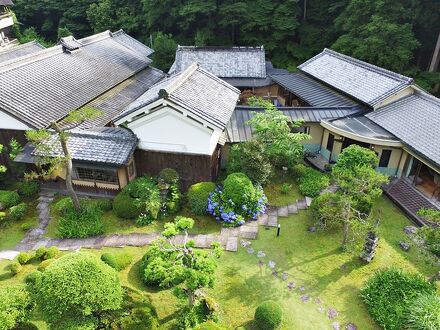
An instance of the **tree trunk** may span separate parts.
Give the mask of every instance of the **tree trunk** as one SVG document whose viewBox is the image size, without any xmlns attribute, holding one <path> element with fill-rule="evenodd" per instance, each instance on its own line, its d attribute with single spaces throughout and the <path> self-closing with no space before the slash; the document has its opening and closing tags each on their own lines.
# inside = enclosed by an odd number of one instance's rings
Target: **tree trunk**
<svg viewBox="0 0 440 330">
<path fill-rule="evenodd" d="M 194 291 L 188 289 L 188 303 L 190 307 L 194 306 L 196 300 L 196 296 Z"/>
<path fill-rule="evenodd" d="M 440 60 L 440 32 L 439 32 L 436 44 L 430 64 L 428 71 L 431 72 L 436 72 L 438 68 Z M 434 92 L 438 92 L 440 85 L 440 84 L 436 84 L 434 88 Z"/>
<path fill-rule="evenodd" d="M 348 239 L 349 229 L 349 225 L 348 221 L 344 221 L 343 229 L 343 233 L 342 246 L 343 250 L 345 250 L 347 245 Z"/>
<path fill-rule="evenodd" d="M 81 208 L 78 196 L 74 190 L 72 180 L 72 170 L 73 166 L 71 156 L 67 144 L 67 139 L 64 132 L 62 131 L 56 123 L 53 123 L 52 126 L 59 136 L 62 148 L 66 161 L 66 188 L 69 196 L 72 200 L 74 208 L 77 212 L 81 211 Z"/>
</svg>

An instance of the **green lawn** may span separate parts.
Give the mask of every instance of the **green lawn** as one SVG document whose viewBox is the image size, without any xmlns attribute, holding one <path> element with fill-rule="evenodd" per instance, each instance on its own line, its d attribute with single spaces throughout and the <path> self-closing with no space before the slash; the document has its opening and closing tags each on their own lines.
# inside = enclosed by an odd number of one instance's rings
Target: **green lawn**
<svg viewBox="0 0 440 330">
<path fill-rule="evenodd" d="M 297 183 L 295 179 L 290 175 L 277 172 L 271 180 L 270 183 L 264 186 L 264 191 L 269 201 L 269 205 L 276 206 L 285 206 L 292 203 L 297 202 L 295 201 L 304 198 L 299 191 Z M 291 189 L 287 194 L 282 192 L 281 188 L 284 182 L 291 185 Z"/>
<path fill-rule="evenodd" d="M 333 307 L 341 313 L 337 319 L 342 325 L 347 322 L 354 322 L 361 329 L 378 329 L 368 314 L 359 296 L 359 289 L 367 278 L 377 269 L 394 265 L 415 272 L 419 272 L 427 276 L 433 275 L 438 269 L 425 261 L 414 246 L 409 252 L 401 251 L 397 243 L 406 237 L 402 229 L 411 222 L 387 199 L 383 198 L 376 204 L 376 209 L 381 211 L 380 242 L 376 257 L 371 264 L 365 265 L 356 258 L 340 252 L 340 232 L 327 232 L 309 233 L 307 229 L 311 222 L 308 212 L 303 210 L 297 215 L 281 219 L 281 236 L 277 238 L 275 229 L 260 228 L 259 238 L 251 243 L 256 252 L 250 255 L 241 245 L 237 253 L 225 252 L 219 263 L 216 286 L 209 292 L 219 301 L 222 311 L 221 322 L 232 327 L 244 326 L 248 329 L 253 329 L 252 320 L 256 305 L 267 299 L 277 300 L 282 306 L 284 313 L 283 329 L 331 329 L 332 322 L 325 314 L 318 312 L 318 305 L 312 301 L 302 303 L 299 297 L 304 294 L 321 299 L 325 308 Z M 139 278 L 139 260 L 147 248 L 126 247 L 135 257 L 135 263 L 128 269 L 121 272 L 121 281 L 125 285 L 143 292 L 150 298 L 158 313 L 163 329 L 172 329 L 174 317 L 179 305 L 171 290 L 160 290 L 144 287 Z M 27 273 L 35 269 L 35 265 L 25 265 L 23 273 L 11 279 L 6 268 L 8 262 L 0 261 L 0 286 L 20 282 Z M 256 255 L 259 250 L 264 251 L 267 256 L 261 259 L 266 263 L 270 260 L 276 261 L 276 269 L 280 272 L 287 272 L 289 276 L 285 282 L 271 274 L 271 270 L 265 266 L 260 269 Z M 288 281 L 295 281 L 297 288 L 290 292 L 286 287 Z M 297 289 L 301 285 L 305 285 L 306 289 L 303 293 Z M 99 255 L 104 251 L 90 250 Z M 38 323 L 41 329 L 45 329 L 42 323 Z M 103 249 L 109 251 L 114 249 Z"/>
</svg>

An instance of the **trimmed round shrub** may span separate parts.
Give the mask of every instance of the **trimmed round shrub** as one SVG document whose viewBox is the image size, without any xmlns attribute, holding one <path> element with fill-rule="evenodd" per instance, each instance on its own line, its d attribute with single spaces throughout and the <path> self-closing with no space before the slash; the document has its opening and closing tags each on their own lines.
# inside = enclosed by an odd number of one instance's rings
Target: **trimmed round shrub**
<svg viewBox="0 0 440 330">
<path fill-rule="evenodd" d="M 299 179 L 299 189 L 302 195 L 310 197 L 314 197 L 318 196 L 321 191 L 326 188 L 330 185 L 330 178 L 326 175 L 318 171 L 311 168 L 307 168 L 306 172 Z"/>
<path fill-rule="evenodd" d="M 34 228 L 34 225 L 30 223 L 23 223 L 22 225 L 21 223 L 20 229 L 24 232 L 26 232 L 31 229 Z"/>
<path fill-rule="evenodd" d="M 17 257 L 17 261 L 22 265 L 27 264 L 33 257 L 33 255 L 31 253 L 27 252 L 20 252 L 18 256 Z"/>
<path fill-rule="evenodd" d="M 267 330 L 276 329 L 280 327 L 282 319 L 282 310 L 278 303 L 271 301 L 265 301 L 256 308 L 255 315 L 255 321 L 258 328 L 263 330 Z"/>
<path fill-rule="evenodd" d="M 440 296 L 433 294 L 429 295 L 421 295 L 412 302 L 408 307 L 405 319 L 405 329 L 416 330 L 436 330 L 440 329 Z"/>
<path fill-rule="evenodd" d="M 133 330 L 144 329 L 155 330 L 159 328 L 159 324 L 157 319 L 154 314 L 155 314 L 150 307 L 143 307 L 141 308 L 136 308 L 131 311 L 130 315 L 126 316 L 121 319 L 120 326 L 122 330 Z"/>
<path fill-rule="evenodd" d="M 45 260 L 40 263 L 37 269 L 41 272 L 45 271 L 48 266 L 54 261 L 52 260 L 48 259 L 50 260 Z"/>
<path fill-rule="evenodd" d="M 305 175 L 306 172 L 308 168 L 306 165 L 302 164 L 297 164 L 293 166 L 291 170 L 292 174 L 295 178 L 299 178 Z"/>
<path fill-rule="evenodd" d="M 121 307 L 123 299 L 123 290 L 120 283 L 118 273 L 94 255 L 89 253 L 79 252 L 67 254 L 53 261 L 42 274 L 41 279 L 41 284 L 36 292 L 36 299 L 41 308 L 44 319 L 51 325 L 58 323 L 62 320 L 68 319 L 89 321 L 92 320 L 91 315 L 97 312 L 101 313 L 105 311 L 117 310 Z"/>
<path fill-rule="evenodd" d="M 0 190 L 0 210 L 4 210 L 20 203 L 21 199 L 17 192 L 13 191 L 10 191 Z"/>
<path fill-rule="evenodd" d="M 179 175 L 175 169 L 169 168 L 164 168 L 164 169 L 160 171 L 159 176 L 160 179 L 169 184 L 175 183 L 179 181 L 180 179 Z"/>
<path fill-rule="evenodd" d="M 82 203 L 80 212 L 77 212 L 73 207 L 68 207 L 64 210 L 64 214 L 60 217 L 58 229 L 60 236 L 64 238 L 83 238 L 103 234 L 104 230 L 104 227 L 102 219 L 102 211 L 95 205 L 97 204 Z"/>
<path fill-rule="evenodd" d="M 118 271 L 120 271 L 126 268 L 132 263 L 133 259 L 132 255 L 128 253 L 124 252 L 119 252 L 117 253 L 103 253 L 101 256 L 101 260 L 111 267 Z"/>
<path fill-rule="evenodd" d="M 15 221 L 17 221 L 23 219 L 25 216 L 28 208 L 26 203 L 20 203 L 20 204 L 13 206 L 10 208 L 8 216 L 7 215 L 8 220 Z"/>
<path fill-rule="evenodd" d="M 16 275 L 22 271 L 22 266 L 18 261 L 14 261 L 9 265 L 9 269 L 12 275 Z"/>
<path fill-rule="evenodd" d="M 35 195 L 39 192 L 39 186 L 38 182 L 34 181 L 22 181 L 24 182 L 20 182 L 18 186 L 18 194 L 25 197 L 31 197 Z"/>
<path fill-rule="evenodd" d="M 122 192 L 118 194 L 115 198 L 113 202 L 113 210 L 118 217 L 126 219 L 133 219 L 139 216 L 141 212 L 139 208 L 136 204 L 136 200 L 130 196 L 127 192 L 122 191 Z"/>
<path fill-rule="evenodd" d="M 252 199 L 255 194 L 255 188 L 252 183 L 250 179 L 243 173 L 233 173 L 228 175 L 223 184 L 223 191 L 226 199 L 231 199 L 235 204 L 240 205 L 246 204 L 248 201 Z"/>
<path fill-rule="evenodd" d="M 37 288 L 38 288 L 41 283 L 41 277 L 42 275 L 40 271 L 34 271 L 28 274 L 27 274 L 24 280 L 25 282 L 31 290 L 32 291 Z"/>
<path fill-rule="evenodd" d="M 340 214 L 341 207 L 341 203 L 340 196 L 337 194 L 328 192 L 320 195 L 314 198 L 310 206 L 312 216 L 315 222 L 319 227 L 326 228 L 330 228 L 341 224 L 341 219 L 338 219 L 338 215 Z"/>
<path fill-rule="evenodd" d="M 208 203 L 209 194 L 213 192 L 216 187 L 215 183 L 211 182 L 200 182 L 195 184 L 190 187 L 187 193 L 187 197 L 189 206 L 192 212 L 197 215 L 201 215 L 206 214 Z"/>
<path fill-rule="evenodd" d="M 113 203 L 111 199 L 96 199 L 98 200 L 93 200 L 93 201 L 97 206 L 100 209 L 104 212 L 106 212 L 111 211 L 113 207 Z"/>
<path fill-rule="evenodd" d="M 375 273 L 366 283 L 361 292 L 362 298 L 370 314 L 377 322 L 380 325 L 386 329 L 392 329 L 399 330 L 405 325 L 405 313 L 409 305 L 419 296 L 423 294 L 435 294 L 435 288 L 433 284 L 425 280 L 421 275 L 413 273 L 406 273 L 399 269 L 390 268 L 392 269 L 382 270 Z"/>
<path fill-rule="evenodd" d="M 48 248 L 46 252 L 43 256 L 44 261 L 45 260 L 52 259 L 58 256 L 60 252 L 59 248 L 55 246 L 52 246 Z"/>
<path fill-rule="evenodd" d="M 43 246 L 41 247 L 40 247 L 36 250 L 35 251 L 35 258 L 37 258 L 43 260 L 47 252 L 47 248 Z"/>
<path fill-rule="evenodd" d="M 29 293 L 26 289 L 26 285 L 16 285 L 14 286 L 5 286 L 0 289 L 0 329 L 16 329 L 17 325 L 26 321 L 29 319 L 33 306 L 32 300 Z"/>
</svg>

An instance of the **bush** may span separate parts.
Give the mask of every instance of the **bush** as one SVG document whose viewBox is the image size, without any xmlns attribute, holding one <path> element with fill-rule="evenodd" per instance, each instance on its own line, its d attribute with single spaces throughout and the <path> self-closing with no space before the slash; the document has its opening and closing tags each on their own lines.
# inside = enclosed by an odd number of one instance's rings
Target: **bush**
<svg viewBox="0 0 440 330">
<path fill-rule="evenodd" d="M 136 204 L 135 198 L 130 197 L 128 193 L 123 191 L 118 194 L 115 198 L 113 202 L 113 210 L 118 217 L 126 219 L 133 219 L 140 215 L 140 210 Z"/>
<path fill-rule="evenodd" d="M 292 184 L 287 183 L 283 183 L 281 187 L 281 193 L 283 194 L 287 194 L 291 191 L 292 187 Z"/>
<path fill-rule="evenodd" d="M 166 183 L 170 184 L 179 182 L 180 178 L 179 175 L 175 169 L 169 168 L 165 168 L 159 172 L 159 178 L 165 182 Z"/>
<path fill-rule="evenodd" d="M 20 203 L 20 197 L 17 192 L 13 191 L 10 191 L 0 190 L 0 210 L 4 210 Z"/>
<path fill-rule="evenodd" d="M 40 271 L 34 271 L 28 274 L 27 274 L 24 280 L 25 282 L 28 286 L 31 291 L 34 291 L 34 289 L 37 289 L 41 283 L 41 276 L 42 276 Z"/>
<path fill-rule="evenodd" d="M 271 175 L 273 170 L 266 152 L 264 144 L 257 140 L 253 140 L 237 144 L 236 144 L 231 147 L 227 167 L 227 171 L 229 174 L 239 172 L 246 174 L 253 183 L 262 185 L 266 183 Z"/>
<path fill-rule="evenodd" d="M 26 321 L 29 319 L 33 306 L 32 300 L 27 290 L 25 285 L 16 285 L 14 286 L 6 286 L 0 289 L 0 329 L 2 330 L 15 329 L 17 325 Z"/>
<path fill-rule="evenodd" d="M 413 301 L 417 297 L 422 294 L 435 294 L 435 289 L 434 285 L 428 282 L 419 274 L 406 273 L 398 269 L 389 269 L 387 270 L 381 270 L 375 273 L 367 282 L 361 291 L 362 298 L 370 314 L 380 325 L 386 329 L 391 329 L 400 330 L 404 325 L 405 320 L 404 318 L 406 309 Z"/>
<path fill-rule="evenodd" d="M 209 320 L 198 325 L 195 329 L 196 330 L 225 330 L 228 329 L 218 324 L 211 320 Z"/>
<path fill-rule="evenodd" d="M 33 224 L 29 223 L 23 223 L 20 227 L 20 229 L 24 232 L 26 232 L 31 229 L 34 228 Z M 1 218 L 0 221 L 1 223 Z"/>
<path fill-rule="evenodd" d="M 117 253 L 103 253 L 101 256 L 101 260 L 111 267 L 118 271 L 120 271 L 124 269 L 130 265 L 132 263 L 133 259 L 132 255 L 128 253 L 124 252 L 121 252 Z"/>
<path fill-rule="evenodd" d="M 243 205 L 253 198 L 255 194 L 255 189 L 250 179 L 243 173 L 233 173 L 228 175 L 223 184 L 223 191 L 225 195 L 225 198 L 233 200 L 231 201 L 238 205 Z"/>
<path fill-rule="evenodd" d="M 19 262 L 15 261 L 14 261 L 10 264 L 9 268 L 12 275 L 16 275 L 22 271 L 22 266 Z"/>
<path fill-rule="evenodd" d="M 354 144 L 349 146 L 342 151 L 338 157 L 337 161 L 333 169 L 337 171 L 339 169 L 352 170 L 356 167 L 369 166 L 367 167 L 375 168 L 378 164 L 379 159 L 375 152 L 369 149 Z"/>
<path fill-rule="evenodd" d="M 311 168 L 308 168 L 303 176 L 299 178 L 299 189 L 301 193 L 305 196 L 314 197 L 318 196 L 321 191 L 329 186 L 330 180 L 328 176 L 318 171 Z"/>
<path fill-rule="evenodd" d="M 41 247 L 39 247 L 35 252 L 35 258 L 37 258 L 43 260 L 47 252 L 47 248 L 43 246 Z"/>
<path fill-rule="evenodd" d="M 0 224 L 2 223 L 7 219 L 6 214 L 5 212 L 1 212 L 0 210 Z"/>
<path fill-rule="evenodd" d="M 52 259 L 58 256 L 60 252 L 60 251 L 57 246 L 52 246 L 50 247 L 49 247 L 43 257 L 44 260 Z"/>
<path fill-rule="evenodd" d="M 306 165 L 302 164 L 297 164 L 293 166 L 291 170 L 294 177 L 298 179 L 305 175 L 306 171 L 307 173 L 308 168 Z"/>
<path fill-rule="evenodd" d="M 49 259 L 50 260 L 45 260 L 41 262 L 37 269 L 38 269 L 38 271 L 42 272 L 46 270 L 46 268 L 54 261 Z"/>
<path fill-rule="evenodd" d="M 18 325 L 18 326 L 13 329 L 15 330 L 39 330 L 37 326 L 35 324 L 28 322 L 24 323 L 22 323 Z"/>
<path fill-rule="evenodd" d="M 27 210 L 27 204 L 25 203 L 21 203 L 19 204 L 11 207 L 7 216 L 7 219 L 13 221 L 17 221 L 22 219 L 25 217 Z"/>
<path fill-rule="evenodd" d="M 18 194 L 25 197 L 31 197 L 35 195 L 39 192 L 39 186 L 38 182 L 34 181 L 23 181 L 25 182 L 20 182 L 18 186 Z"/>
<path fill-rule="evenodd" d="M 61 237 L 66 238 L 82 238 L 99 235 L 104 232 L 104 227 L 102 219 L 102 211 L 94 204 L 83 203 L 79 212 L 77 212 L 74 208 L 69 206 L 64 210 L 64 214 L 60 217 L 58 230 Z"/>
<path fill-rule="evenodd" d="M 98 200 L 93 200 L 93 203 L 96 203 L 97 207 L 104 212 L 106 212 L 111 211 L 113 207 L 113 203 L 111 199 L 96 199 Z"/>
<path fill-rule="evenodd" d="M 147 307 L 138 308 L 132 309 L 130 315 L 126 316 L 121 319 L 120 326 L 121 330 L 133 330 L 144 329 L 155 330 L 159 328 L 159 324 L 157 319 L 154 314 L 151 308 Z"/>
<path fill-rule="evenodd" d="M 338 218 L 341 208 L 341 203 L 340 196 L 337 194 L 328 192 L 318 196 L 314 198 L 310 206 L 311 212 L 316 225 L 322 228 L 330 228 L 335 226 L 341 224 L 341 219 Z"/>
<path fill-rule="evenodd" d="M 208 200 L 210 193 L 214 192 L 216 185 L 212 182 L 200 182 L 195 184 L 190 187 L 187 193 L 188 203 L 190 208 L 193 213 L 197 215 L 201 215 L 206 214 L 208 204 Z"/>
<path fill-rule="evenodd" d="M 419 297 L 415 298 L 413 302 L 408 306 L 405 319 L 405 329 L 416 330 L 436 330 L 440 329 L 440 296 L 432 294 L 430 295 L 420 295 Z"/>
<path fill-rule="evenodd" d="M 258 328 L 265 330 L 277 329 L 281 325 L 282 317 L 282 311 L 280 306 L 276 302 L 270 301 L 265 301 L 256 308 L 255 315 L 255 320 Z"/>
<path fill-rule="evenodd" d="M 26 252 L 20 252 L 18 256 L 17 257 L 17 261 L 22 265 L 27 264 L 33 257 L 34 256 L 30 253 Z"/>
<path fill-rule="evenodd" d="M 70 197 L 64 197 L 59 200 L 53 205 L 53 209 L 57 214 L 62 215 L 66 213 L 69 208 L 70 210 L 73 206 L 73 203 Z"/>
</svg>

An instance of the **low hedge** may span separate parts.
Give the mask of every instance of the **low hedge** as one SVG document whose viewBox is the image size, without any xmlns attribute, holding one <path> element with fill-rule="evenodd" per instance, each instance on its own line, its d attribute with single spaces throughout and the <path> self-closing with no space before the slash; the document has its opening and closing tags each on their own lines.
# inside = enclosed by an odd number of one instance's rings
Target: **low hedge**
<svg viewBox="0 0 440 330">
<path fill-rule="evenodd" d="M 304 174 L 298 179 L 299 183 L 299 189 L 301 193 L 305 196 L 311 197 L 315 197 L 319 195 L 322 190 L 326 188 L 330 185 L 330 178 L 326 175 L 318 171 L 308 167 Z"/>
<path fill-rule="evenodd" d="M 405 326 L 405 316 L 408 306 L 413 303 L 416 298 L 423 294 L 435 294 L 435 288 L 433 284 L 425 280 L 421 275 L 413 273 L 406 273 L 399 269 L 390 268 L 392 269 L 381 270 L 377 271 L 367 282 L 361 291 L 361 296 L 370 314 L 383 328 L 393 330 L 399 330 Z"/>
<path fill-rule="evenodd" d="M 282 320 L 282 310 L 280 306 L 276 302 L 272 301 L 265 301 L 256 308 L 255 315 L 255 321 L 258 328 L 264 330 L 268 330 L 277 329 L 280 327 Z"/>
<path fill-rule="evenodd" d="M 45 271 L 48 266 L 54 261 L 50 259 L 46 260 L 45 260 L 40 263 L 37 269 L 41 272 Z"/>
<path fill-rule="evenodd" d="M 24 182 L 20 182 L 18 186 L 18 194 L 25 197 L 31 197 L 36 195 L 37 194 L 38 194 L 40 188 L 38 183 L 35 181 L 22 181 Z"/>
<path fill-rule="evenodd" d="M 154 312 L 151 308 L 147 307 L 140 308 L 136 308 L 132 309 L 130 314 L 121 318 L 120 325 L 120 329 L 125 330 L 133 330 L 144 329 L 155 330 L 159 328 L 159 324 Z"/>
<path fill-rule="evenodd" d="M 4 210 L 20 203 L 21 200 L 19 195 L 17 192 L 13 191 L 0 190 L 0 210 Z"/>
<path fill-rule="evenodd" d="M 9 269 L 12 275 L 15 275 L 21 272 L 22 270 L 22 266 L 18 261 L 14 261 L 10 264 Z"/>
<path fill-rule="evenodd" d="M 27 264 L 34 256 L 34 255 L 28 252 L 20 252 L 17 257 L 17 261 L 22 265 Z"/>
<path fill-rule="evenodd" d="M 132 263 L 133 259 L 132 255 L 128 253 L 123 252 L 119 252 L 117 253 L 103 253 L 101 256 L 101 260 L 111 267 L 118 271 L 120 271 L 126 268 Z"/>
<path fill-rule="evenodd" d="M 165 168 L 160 171 L 159 176 L 160 179 L 169 184 L 179 182 L 180 178 L 179 175 L 175 169 L 169 168 Z"/>
<path fill-rule="evenodd" d="M 64 210 L 64 214 L 60 217 L 58 229 L 59 233 L 62 238 L 82 238 L 99 235 L 104 233 L 104 227 L 102 219 L 102 212 L 95 204 L 83 203 L 79 212 L 77 212 L 74 208 L 69 206 Z"/>
<path fill-rule="evenodd" d="M 205 214 L 207 209 L 208 203 L 209 194 L 215 190 L 216 185 L 212 182 L 200 182 L 195 184 L 190 187 L 187 193 L 187 197 L 189 206 L 192 212 L 197 215 L 201 215 Z"/>
<path fill-rule="evenodd" d="M 424 294 L 426 295 L 421 295 L 412 302 L 408 307 L 405 319 L 405 329 L 416 330 L 436 330 L 440 329 L 440 296 L 433 294 L 428 295 Z"/>
<path fill-rule="evenodd" d="M 26 203 L 20 203 L 20 204 L 13 206 L 9 209 L 9 212 L 7 216 L 7 220 L 16 221 L 23 219 L 25 216 L 28 208 Z"/>
<path fill-rule="evenodd" d="M 43 256 L 44 261 L 45 260 L 52 259 L 58 256 L 60 252 L 60 251 L 57 246 L 52 246 L 48 248 Z"/>
<path fill-rule="evenodd" d="M 118 217 L 126 219 L 133 219 L 139 216 L 141 212 L 139 208 L 136 204 L 136 200 L 130 196 L 126 191 L 121 191 L 115 198 L 113 202 L 113 210 Z"/>
</svg>

